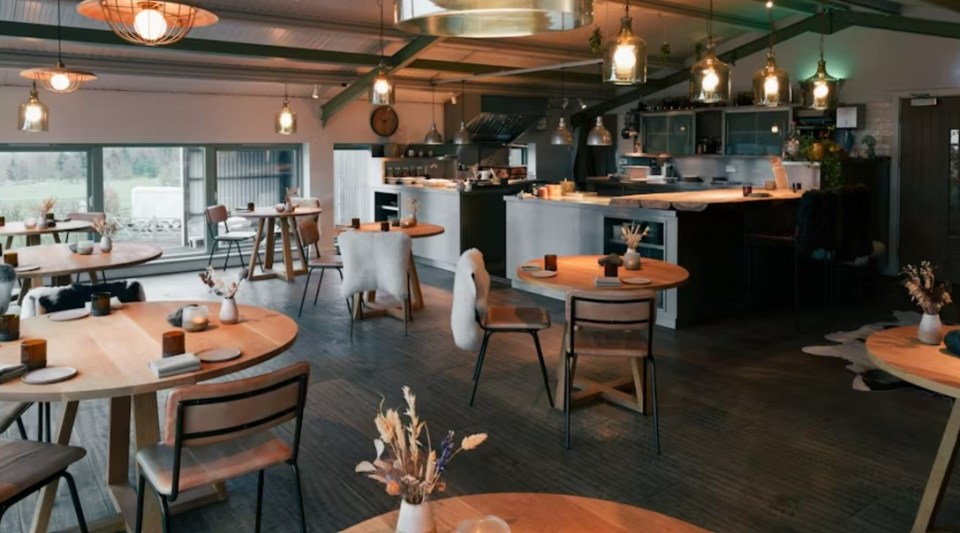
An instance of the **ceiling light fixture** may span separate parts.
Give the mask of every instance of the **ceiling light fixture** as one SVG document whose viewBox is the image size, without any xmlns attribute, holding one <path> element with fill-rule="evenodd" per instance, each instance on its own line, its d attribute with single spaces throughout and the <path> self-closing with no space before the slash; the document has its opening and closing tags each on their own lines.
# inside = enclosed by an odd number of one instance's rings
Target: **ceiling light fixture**
<svg viewBox="0 0 960 533">
<path fill-rule="evenodd" d="M 395 86 L 393 82 L 392 77 L 388 75 L 384 59 L 384 27 L 383 0 L 377 0 L 380 12 L 379 42 L 380 46 L 380 60 L 377 69 L 377 75 L 370 86 L 369 95 L 369 100 L 371 104 L 378 105 L 393 105 L 395 102 Z"/>
<path fill-rule="evenodd" d="M 556 145 L 571 145 L 573 140 L 572 135 L 565 122 L 565 114 L 568 102 L 564 94 L 564 70 L 562 67 L 560 71 L 561 109 L 558 126 L 551 136 L 551 144 Z"/>
<path fill-rule="evenodd" d="M 168 45 L 182 40 L 193 28 L 207 26 L 217 23 L 219 19 L 214 13 L 188 4 L 158 0 L 83 0 L 77 7 L 77 12 L 86 17 L 107 23 L 118 36 L 129 42 L 150 46 Z"/>
<path fill-rule="evenodd" d="M 98 79 L 95 74 L 79 70 L 66 68 L 62 60 L 61 17 L 60 4 L 58 0 L 57 5 L 57 32 L 58 58 L 56 66 L 52 68 L 37 68 L 25 70 L 20 73 L 22 77 L 38 81 L 47 89 L 55 92 L 64 93 L 73 92 L 80 88 L 82 84 L 88 81 Z"/>
<path fill-rule="evenodd" d="M 820 54 L 817 71 L 813 76 L 804 81 L 802 91 L 803 106 L 810 109 L 821 110 L 835 109 L 838 104 L 839 80 L 827 73 L 824 55 L 824 41 L 827 30 L 827 12 L 821 3 L 821 11 L 820 15 L 823 19 L 819 42 L 819 50 Z"/>
<path fill-rule="evenodd" d="M 33 81 L 29 99 L 19 107 L 18 120 L 18 129 L 23 132 L 28 132 L 33 133 L 47 131 L 49 126 L 49 109 L 39 100 L 36 81 Z"/>
<path fill-rule="evenodd" d="M 311 96 L 312 99 L 319 99 L 320 97 L 320 90 L 321 86 L 319 84 L 315 84 L 312 91 Z"/>
<path fill-rule="evenodd" d="M 731 89 L 731 79 L 729 66 L 717 57 L 715 51 L 715 44 L 712 33 L 713 6 L 714 2 L 710 0 L 709 5 L 709 15 L 707 21 L 708 41 L 705 56 L 694 64 L 691 68 L 689 95 L 691 101 L 703 103 L 724 103 L 729 100 Z"/>
<path fill-rule="evenodd" d="M 592 146 L 612 146 L 612 136 L 610 132 L 604 125 L 602 116 L 597 116 L 594 128 L 589 132 L 587 140 L 587 145 Z"/>
<path fill-rule="evenodd" d="M 297 118 L 296 113 L 292 111 L 289 105 L 287 89 L 287 85 L 284 83 L 284 100 L 282 110 L 275 115 L 275 132 L 282 135 L 291 135 L 297 132 Z"/>
<path fill-rule="evenodd" d="M 444 144 L 444 139 L 442 133 L 439 132 L 436 125 L 435 116 L 436 105 L 435 100 L 435 85 L 431 80 L 431 108 L 432 124 L 430 129 L 424 137 L 424 144 L 435 145 Z"/>
<path fill-rule="evenodd" d="M 461 120 L 460 129 L 452 136 L 452 143 L 456 145 L 466 145 L 471 144 L 472 140 L 470 132 L 465 128 L 465 85 L 463 81 L 461 81 L 461 93 L 460 97 L 461 113 Z"/>
<path fill-rule="evenodd" d="M 546 32 L 571 30 L 591 24 L 593 20 L 593 0 L 403 0 L 395 0 L 395 24 L 398 29 L 411 33 L 452 37 L 489 38 L 521 37 Z"/>
<path fill-rule="evenodd" d="M 625 4 L 625 13 L 621 20 L 621 25 L 618 35 L 610 40 L 605 47 L 603 57 L 603 81 L 619 85 L 630 85 L 646 83 L 647 73 L 647 63 L 646 42 L 632 32 L 632 19 L 629 15 L 629 0 Z"/>
<path fill-rule="evenodd" d="M 755 105 L 774 107 L 783 104 L 789 103 L 792 98 L 792 89 L 789 74 L 777 66 L 773 49 L 774 41 L 774 26 L 772 14 L 772 9 L 768 8 L 770 26 L 769 47 L 766 58 L 766 65 L 754 74 L 752 81 L 753 93 L 753 100 Z"/>
</svg>

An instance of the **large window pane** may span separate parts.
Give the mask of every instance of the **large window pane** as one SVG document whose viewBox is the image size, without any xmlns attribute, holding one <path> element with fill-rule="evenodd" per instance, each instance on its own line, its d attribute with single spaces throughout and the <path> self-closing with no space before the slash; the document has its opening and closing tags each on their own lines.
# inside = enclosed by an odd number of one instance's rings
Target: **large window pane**
<svg viewBox="0 0 960 533">
<path fill-rule="evenodd" d="M 243 149 L 221 149 L 217 151 L 217 203 L 225 205 L 230 211 L 245 206 L 251 201 L 258 206 L 271 206 L 283 200 L 286 188 L 299 186 L 299 163 L 298 150 L 291 148 L 245 148 Z"/>
<path fill-rule="evenodd" d="M 72 212 L 88 211 L 88 153 L 84 151 L 0 151 L 0 214 L 10 221 L 18 221 L 38 217 L 40 204 L 46 198 L 55 198 L 57 202 L 53 210 L 59 219 Z M 44 236 L 44 242 L 52 242 L 52 237 Z"/>
</svg>

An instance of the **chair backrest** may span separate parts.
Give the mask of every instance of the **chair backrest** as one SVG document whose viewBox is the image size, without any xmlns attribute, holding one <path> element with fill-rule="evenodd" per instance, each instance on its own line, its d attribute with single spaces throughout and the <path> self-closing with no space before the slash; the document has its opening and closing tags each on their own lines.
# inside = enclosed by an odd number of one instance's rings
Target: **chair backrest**
<svg viewBox="0 0 960 533">
<path fill-rule="evenodd" d="M 860 184 L 851 186 L 844 186 L 839 191 L 839 207 L 838 224 L 840 231 L 837 254 L 838 260 L 852 260 L 870 255 L 873 250 L 873 239 L 871 233 L 874 223 L 872 219 L 870 194 L 870 190 L 865 185 Z"/>
<path fill-rule="evenodd" d="M 98 220 L 103 220 L 105 217 L 105 213 L 101 212 L 73 212 L 67 214 L 67 217 L 73 220 L 94 222 Z"/>
<path fill-rule="evenodd" d="M 299 362 L 268 374 L 229 382 L 191 385 L 174 389 L 168 397 L 166 407 L 166 422 L 163 442 L 174 449 L 173 478 L 173 497 L 178 491 L 180 459 L 183 447 L 202 446 L 231 440 L 265 431 L 292 420 L 297 420 L 292 449 L 294 461 L 298 452 L 309 374 L 309 363 Z"/>
<path fill-rule="evenodd" d="M 215 206 L 210 206 L 205 209 L 205 213 L 208 225 L 211 226 L 216 227 L 222 222 L 226 228 L 226 222 L 229 217 L 228 211 L 224 205 L 213 205 Z M 226 231 L 230 231 L 228 227 Z"/>
<path fill-rule="evenodd" d="M 656 292 L 648 290 L 639 291 L 587 290 L 575 290 L 567 293 L 566 298 L 567 339 L 566 345 L 576 351 L 576 331 L 581 328 L 637 331 L 641 335 L 646 335 L 649 350 L 652 346 L 653 326 L 656 320 L 657 298 Z"/>
<path fill-rule="evenodd" d="M 17 276 L 14 268 L 5 264 L 0 264 L 0 314 L 6 313 L 9 306 L 16 283 Z"/>
<path fill-rule="evenodd" d="M 317 222 L 306 217 L 298 222 L 298 231 L 301 240 L 302 246 L 307 247 L 313 246 L 318 257 L 320 253 L 319 247 L 320 235 L 319 226 Z"/>
<path fill-rule="evenodd" d="M 839 227 L 838 222 L 839 196 L 837 192 L 832 190 L 808 190 L 802 196 L 798 205 L 796 239 L 801 252 L 808 253 L 820 249 L 831 251 L 836 250 L 838 243 Z"/>
<path fill-rule="evenodd" d="M 408 266 L 412 246 L 410 237 L 403 231 L 375 232 L 347 231 L 339 235 L 339 243 L 343 265 L 344 280 L 341 284 L 341 294 L 346 298 L 358 293 L 369 291 L 384 291 L 401 300 L 406 298 L 409 290 L 408 281 Z"/>
<path fill-rule="evenodd" d="M 466 251 L 460 256 L 456 266 L 451 313 L 451 329 L 455 343 L 460 348 L 466 350 L 477 350 L 482 339 L 482 330 L 478 322 L 485 317 L 488 306 L 488 298 L 490 287 L 490 278 L 484 264 L 483 254 L 478 250 L 474 248 Z"/>
<path fill-rule="evenodd" d="M 311 197 L 291 197 L 291 202 L 295 207 L 300 207 L 320 208 L 320 202 L 319 198 Z M 296 217 L 299 219 L 309 219 L 319 223 L 319 214 L 300 217 Z"/>
</svg>

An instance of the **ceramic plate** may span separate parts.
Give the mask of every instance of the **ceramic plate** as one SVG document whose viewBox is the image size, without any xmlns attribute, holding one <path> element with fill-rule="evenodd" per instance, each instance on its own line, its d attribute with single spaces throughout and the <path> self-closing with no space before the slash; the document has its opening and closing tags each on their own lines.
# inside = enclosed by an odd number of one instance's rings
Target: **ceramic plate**
<svg viewBox="0 0 960 533">
<path fill-rule="evenodd" d="M 647 285 L 653 283 L 650 279 L 639 277 L 633 277 L 631 278 L 622 278 L 622 282 L 627 284 L 634 285 Z"/>
<path fill-rule="evenodd" d="M 558 273 L 554 271 L 542 270 L 535 271 L 529 272 L 529 275 L 536 278 L 548 278 L 555 277 Z"/>
<path fill-rule="evenodd" d="M 241 355 L 241 351 L 236 348 L 215 348 L 201 351 L 195 354 L 200 361 L 207 362 L 221 362 L 235 359 Z"/>
<path fill-rule="evenodd" d="M 39 385 L 55 383 L 67 380 L 73 377 L 77 374 L 77 369 L 70 367 L 64 367 L 51 366 L 29 372 L 23 376 L 22 381 L 29 384 Z"/>
<path fill-rule="evenodd" d="M 41 269 L 39 265 L 22 265 L 14 268 L 15 271 L 19 273 L 20 272 L 28 272 L 37 270 Z"/>
<path fill-rule="evenodd" d="M 89 312 L 85 309 L 73 309 L 51 313 L 47 315 L 49 320 L 59 322 L 70 321 L 84 318 L 88 316 Z"/>
</svg>

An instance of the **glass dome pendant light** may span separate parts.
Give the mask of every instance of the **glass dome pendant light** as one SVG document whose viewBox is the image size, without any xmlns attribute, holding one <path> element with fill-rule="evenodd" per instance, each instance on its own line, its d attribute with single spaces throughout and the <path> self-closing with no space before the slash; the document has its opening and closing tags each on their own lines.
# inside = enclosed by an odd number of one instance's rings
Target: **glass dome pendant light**
<svg viewBox="0 0 960 533">
<path fill-rule="evenodd" d="M 282 135 L 291 135 L 297 132 L 297 118 L 296 113 L 291 110 L 289 104 L 286 83 L 284 86 L 284 99 L 283 106 L 280 112 L 277 113 L 275 119 L 275 132 Z"/>
<path fill-rule="evenodd" d="M 18 129 L 23 132 L 33 133 L 47 131 L 49 126 L 49 109 L 39 100 L 36 81 L 34 79 L 29 99 L 19 107 L 18 120 Z"/>
<path fill-rule="evenodd" d="M 387 74 L 387 70 L 384 61 L 384 37 L 383 39 L 384 25 L 383 0 L 378 0 L 378 4 L 380 11 L 380 26 L 379 31 L 380 59 L 378 67 L 378 73 L 370 87 L 369 96 L 370 103 L 374 105 L 393 105 L 395 102 L 395 86 L 392 77 Z"/>
<path fill-rule="evenodd" d="M 602 115 L 597 115 L 595 125 L 588 134 L 586 142 L 587 146 L 611 146 L 613 143 L 612 136 L 609 130 L 604 126 Z"/>
<path fill-rule="evenodd" d="M 752 81 L 753 93 L 753 101 L 755 105 L 773 107 L 783 104 L 789 104 L 792 99 L 792 89 L 789 74 L 777 66 L 773 49 L 774 39 L 774 27 L 772 15 L 772 6 L 767 10 L 770 15 L 770 28 L 769 47 L 766 58 L 766 65 L 754 74 Z"/>
<path fill-rule="evenodd" d="M 694 64 L 691 69 L 689 96 L 691 101 L 711 104 L 716 103 L 724 103 L 729 100 L 731 89 L 731 79 L 729 66 L 717 57 L 715 51 L 715 45 L 712 34 L 713 0 L 709 1 L 709 16 L 707 20 L 708 40 L 705 56 Z"/>
<path fill-rule="evenodd" d="M 436 125 L 435 116 L 435 84 L 431 81 L 431 106 L 432 124 L 430 129 L 424 137 L 424 144 L 435 145 L 444 144 L 444 139 L 442 133 L 439 132 Z"/>
<path fill-rule="evenodd" d="M 819 47 L 820 56 L 816 73 L 803 82 L 802 93 L 803 107 L 816 110 L 828 110 L 835 109 L 838 105 L 839 80 L 827 73 L 824 55 L 824 36 L 826 32 L 826 11 L 822 9 L 821 14 L 824 18 L 824 27 L 820 34 Z"/>
<path fill-rule="evenodd" d="M 604 48 L 602 77 L 604 82 L 620 85 L 627 85 L 642 84 L 646 82 L 647 74 L 647 61 L 646 42 L 632 32 L 632 19 L 629 15 L 629 0 L 625 4 L 625 13 L 621 20 L 621 25 L 618 35 L 610 40 Z"/>
<path fill-rule="evenodd" d="M 61 17 L 60 4 L 58 0 L 57 7 L 57 32 L 58 58 L 55 68 L 37 68 L 25 70 L 20 73 L 22 77 L 38 81 L 48 90 L 60 93 L 69 93 L 78 90 L 85 82 L 97 79 L 96 75 L 90 72 L 66 68 L 62 60 Z"/>
<path fill-rule="evenodd" d="M 471 144 L 472 138 L 470 133 L 465 126 L 465 109 L 464 105 L 465 101 L 465 91 L 464 82 L 461 80 L 461 94 L 460 98 L 461 110 L 461 120 L 460 129 L 453 136 L 452 143 L 456 145 L 466 145 Z"/>
<path fill-rule="evenodd" d="M 558 126 L 551 136 L 551 145 L 571 145 L 573 141 L 572 134 L 566 125 L 565 114 L 568 102 L 564 94 L 564 69 L 561 68 L 560 73 L 561 105 L 561 111 Z"/>
</svg>

